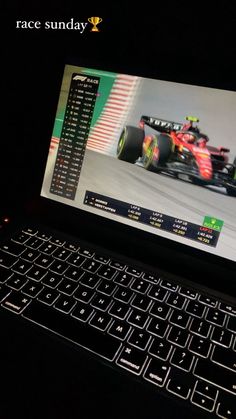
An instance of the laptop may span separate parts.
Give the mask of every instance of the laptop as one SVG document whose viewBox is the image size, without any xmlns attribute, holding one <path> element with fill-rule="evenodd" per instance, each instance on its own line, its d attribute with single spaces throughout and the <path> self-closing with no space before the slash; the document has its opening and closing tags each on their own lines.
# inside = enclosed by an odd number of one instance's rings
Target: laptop
<svg viewBox="0 0 236 419">
<path fill-rule="evenodd" d="M 45 167 L 40 195 L 34 202 L 26 205 L 21 215 L 12 221 L 6 216 L 2 221 L 2 237 L 0 245 L 0 291 L 1 313 L 43 336 L 54 337 L 63 345 L 69 343 L 78 356 L 88 356 L 98 365 L 126 383 L 127 389 L 138 388 L 137 404 L 152 399 L 151 410 L 157 418 L 174 418 L 178 409 L 179 417 L 214 418 L 232 419 L 236 417 L 236 197 L 236 158 L 235 129 L 236 92 L 232 91 L 178 83 L 68 64 L 64 70 Z M 122 399 L 117 389 L 117 401 Z M 140 417 L 150 417 L 144 411 Z"/>
</svg>

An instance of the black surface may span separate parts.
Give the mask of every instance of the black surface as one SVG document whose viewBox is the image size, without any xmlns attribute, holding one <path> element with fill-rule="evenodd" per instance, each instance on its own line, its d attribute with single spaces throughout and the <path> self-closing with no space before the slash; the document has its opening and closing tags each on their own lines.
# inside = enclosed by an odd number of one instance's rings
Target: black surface
<svg viewBox="0 0 236 419">
<path fill-rule="evenodd" d="M 90 7 L 68 3 L 48 2 L 44 6 L 39 2 L 16 1 L 2 5 L 2 38 L 3 50 L 1 58 L 1 123 L 0 206 L 2 214 L 12 214 L 26 201 L 36 197 L 40 189 L 52 127 L 64 65 L 66 61 L 77 57 L 80 64 L 168 80 L 236 90 L 235 73 L 235 61 L 236 51 L 234 31 L 235 25 L 235 4 L 215 4 L 210 11 L 198 5 L 188 6 L 167 2 L 163 5 L 144 4 L 133 6 L 127 3 L 96 4 Z M 186 412 L 180 403 L 161 397 L 153 386 L 142 386 L 134 377 L 127 381 L 125 372 L 118 372 L 97 362 L 92 356 L 65 343 L 23 322 L 17 322 L 13 314 L 1 311 L 0 315 L 1 333 L 1 371 L 0 419 L 11 419 L 19 417 L 26 419 L 48 418 L 89 419 L 96 417 L 108 418 L 183 419 L 199 417 L 195 412 Z M 87 33 L 85 37 L 73 32 L 50 32 L 31 30 L 15 30 L 15 20 L 65 20 L 73 16 L 82 21 L 93 15 L 102 16 L 104 20 L 99 34 Z M 214 269 L 212 269 L 210 282 L 214 282 Z M 186 254 L 183 261 L 188 259 Z"/>
</svg>

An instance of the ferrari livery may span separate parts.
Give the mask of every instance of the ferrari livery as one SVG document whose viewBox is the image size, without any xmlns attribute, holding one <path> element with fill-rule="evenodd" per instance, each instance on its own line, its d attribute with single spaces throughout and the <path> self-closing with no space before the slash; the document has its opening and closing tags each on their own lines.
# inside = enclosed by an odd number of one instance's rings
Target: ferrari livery
<svg viewBox="0 0 236 419">
<path fill-rule="evenodd" d="M 164 120 L 148 116 L 142 116 L 138 127 L 132 126 L 125 126 L 119 138 L 117 149 L 117 155 L 118 159 L 133 163 L 140 162 L 146 170 L 171 174 L 177 178 L 185 176 L 193 183 L 201 186 L 208 185 L 212 185 L 225 188 L 228 195 L 236 197 L 236 156 L 231 164 L 229 161 L 229 149 L 221 146 L 215 147 L 208 144 L 209 140 L 208 136 L 202 133 L 197 125 L 200 119 L 190 116 L 186 117 L 186 122 L 182 124 Z M 155 130 L 154 134 L 145 133 L 145 125 Z"/>
</svg>

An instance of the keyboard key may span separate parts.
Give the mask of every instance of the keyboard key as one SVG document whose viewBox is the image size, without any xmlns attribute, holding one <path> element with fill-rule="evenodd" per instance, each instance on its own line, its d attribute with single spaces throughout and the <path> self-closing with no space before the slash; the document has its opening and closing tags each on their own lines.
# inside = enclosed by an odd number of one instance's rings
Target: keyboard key
<svg viewBox="0 0 236 419">
<path fill-rule="evenodd" d="M 38 258 L 40 254 L 39 251 L 26 248 L 24 252 L 21 256 L 22 259 L 27 261 L 29 262 L 33 262 Z"/>
<path fill-rule="evenodd" d="M 212 327 L 212 326 L 204 320 L 199 319 L 197 318 L 193 318 L 193 319 L 190 326 L 190 331 L 197 335 L 201 336 L 202 337 L 208 337 L 210 331 Z"/>
<path fill-rule="evenodd" d="M 40 239 L 35 237 L 31 237 L 27 240 L 26 245 L 26 246 L 35 250 L 37 249 L 44 243 L 43 240 Z"/>
<path fill-rule="evenodd" d="M 84 348 L 99 355 L 107 360 L 112 361 L 115 357 L 120 348 L 121 344 L 120 341 L 107 334 L 103 334 L 95 328 L 89 327 L 85 327 L 85 324 L 81 325 L 75 318 L 71 317 L 52 309 L 45 305 L 41 304 L 37 301 L 34 300 L 27 308 L 24 313 L 24 317 L 45 327 L 53 332 L 65 337 L 66 338 Z M 73 311 L 73 315 L 75 315 L 75 311 Z"/>
<path fill-rule="evenodd" d="M 131 303 L 132 306 L 143 311 L 147 311 L 151 303 L 151 299 L 146 296 L 141 295 L 137 294 L 134 298 Z"/>
<path fill-rule="evenodd" d="M 75 308 L 72 313 L 72 316 L 79 320 L 86 323 L 91 316 L 94 311 L 92 307 L 79 301 L 78 301 Z"/>
<path fill-rule="evenodd" d="M 35 263 L 38 266 L 42 267 L 46 269 L 47 268 L 52 264 L 53 260 L 54 259 L 50 256 L 44 255 L 40 255 L 37 259 Z"/>
<path fill-rule="evenodd" d="M 39 283 L 34 282 L 32 281 L 28 281 L 22 289 L 22 293 L 26 294 L 27 295 L 32 298 L 35 298 L 43 288 L 43 286 Z"/>
<path fill-rule="evenodd" d="M 84 285 L 90 288 L 95 288 L 101 280 L 97 275 L 89 274 L 88 272 L 84 272 L 80 278 L 80 284 Z M 67 276 L 69 269 L 67 272 L 66 270 L 65 276 Z"/>
<path fill-rule="evenodd" d="M 89 272 L 93 273 L 97 272 L 98 268 L 102 265 L 98 262 L 93 260 L 87 259 L 86 259 L 82 266 L 83 269 Z"/>
<path fill-rule="evenodd" d="M 77 252 L 79 248 L 79 246 L 77 244 L 69 242 L 70 241 L 66 241 L 63 246 L 63 247 L 71 252 Z"/>
<path fill-rule="evenodd" d="M 220 310 L 226 313 L 231 314 L 235 316 L 236 316 L 236 307 L 233 306 L 229 304 L 221 303 L 219 305 L 219 310 Z"/>
<path fill-rule="evenodd" d="M 124 272 L 118 272 L 118 273 L 115 277 L 114 282 L 125 287 L 128 287 L 130 285 L 132 278 L 132 276 Z"/>
<path fill-rule="evenodd" d="M 50 267 L 50 271 L 51 271 L 57 274 L 62 275 L 63 275 L 68 268 L 68 265 L 64 262 L 54 260 Z"/>
<path fill-rule="evenodd" d="M 74 296 L 76 299 L 81 301 L 85 303 L 89 303 L 94 295 L 94 291 L 91 289 L 83 286 L 79 286 L 74 295 Z"/>
<path fill-rule="evenodd" d="M 2 303 L 2 306 L 14 312 L 15 313 L 20 314 L 28 305 L 31 301 L 31 299 L 22 294 L 18 292 L 13 291 L 6 297 Z"/>
<path fill-rule="evenodd" d="M 79 267 L 81 266 L 85 259 L 86 258 L 82 256 L 77 254 L 72 253 L 67 260 L 68 263 L 74 266 Z"/>
<path fill-rule="evenodd" d="M 153 306 L 151 308 L 150 313 L 156 317 L 160 318 L 164 320 L 168 317 L 170 311 L 170 307 L 162 303 L 156 302 L 155 302 Z"/>
<path fill-rule="evenodd" d="M 164 321 L 160 319 L 155 319 L 153 317 L 147 327 L 147 331 L 148 331 L 156 336 L 160 337 L 164 337 L 168 329 L 168 325 Z"/>
<path fill-rule="evenodd" d="M 104 279 L 99 283 L 99 284 L 97 288 L 98 291 L 106 295 L 111 296 L 117 287 L 113 282 L 108 281 Z"/>
<path fill-rule="evenodd" d="M 170 368 L 168 364 L 163 361 L 155 359 L 151 359 L 149 362 L 147 367 L 143 375 L 145 379 L 161 387 L 163 387 L 167 378 Z"/>
<path fill-rule="evenodd" d="M 119 320 L 115 320 L 112 324 L 108 332 L 111 335 L 121 340 L 125 340 L 131 328 L 128 324 Z"/>
<path fill-rule="evenodd" d="M 179 294 L 180 294 L 189 298 L 190 299 L 195 300 L 197 298 L 198 294 L 198 293 L 192 290 L 185 287 L 180 287 L 179 292 L 178 290 Z"/>
<path fill-rule="evenodd" d="M 160 284 L 162 287 L 174 292 L 178 290 L 178 285 L 175 284 L 168 280 L 162 279 L 160 283 Z"/>
<path fill-rule="evenodd" d="M 232 333 L 226 330 L 219 327 L 214 327 L 214 328 L 213 332 L 211 336 L 211 340 L 216 343 L 225 347 L 229 347 L 231 343 L 232 339 Z"/>
<path fill-rule="evenodd" d="M 188 379 L 189 377 L 185 374 L 186 375 L 180 374 L 178 373 L 177 377 L 172 377 L 172 370 L 171 370 L 168 378 L 166 387 L 168 391 L 177 396 L 181 398 L 186 400 L 189 396 L 192 388 L 190 380 Z"/>
<path fill-rule="evenodd" d="M 33 265 L 27 273 L 27 277 L 34 280 L 38 282 L 42 280 L 43 279 L 47 272 L 46 270 L 40 267 L 35 266 Z"/>
<path fill-rule="evenodd" d="M 51 305 L 56 301 L 60 294 L 56 290 L 52 289 L 44 288 L 40 293 L 38 297 L 38 300 L 45 304 L 50 305 Z"/>
<path fill-rule="evenodd" d="M 122 288 L 121 287 L 115 292 L 114 297 L 114 298 L 120 301 L 125 303 L 129 303 L 133 295 L 133 293 L 130 289 Z"/>
<path fill-rule="evenodd" d="M 222 366 L 231 370 L 236 373 L 236 352 L 222 348 L 218 346 L 216 346 L 213 351 L 212 355 L 211 356 L 212 361 Z"/>
<path fill-rule="evenodd" d="M 22 232 L 18 234 L 13 237 L 12 240 L 17 243 L 21 243 L 22 244 L 27 242 L 27 246 L 28 244 L 29 235 L 24 233 L 25 232 Z"/>
<path fill-rule="evenodd" d="M 207 381 L 208 383 L 216 385 L 216 386 L 225 390 L 235 395 L 236 395 L 235 373 L 222 367 L 215 364 L 213 368 L 212 362 L 208 360 L 199 358 L 196 363 L 194 371 L 194 375 L 203 380 Z"/>
<path fill-rule="evenodd" d="M 145 312 L 142 312 L 138 310 L 132 310 L 127 319 L 129 323 L 139 328 L 144 328 L 144 327 L 147 322 L 149 317 L 148 316 Z"/>
<path fill-rule="evenodd" d="M 31 236 L 33 236 L 37 234 L 38 232 L 39 231 L 35 228 L 29 227 L 24 227 L 22 230 L 22 232 L 27 234 Z"/>
<path fill-rule="evenodd" d="M 194 357 L 189 351 L 180 349 L 181 348 L 175 348 L 171 358 L 171 364 L 172 364 L 179 368 L 183 370 L 188 371 L 190 370 L 194 359 Z"/>
<path fill-rule="evenodd" d="M 0 301 L 1 303 L 4 299 L 5 298 L 12 292 L 12 290 L 4 285 L 1 285 L 0 288 Z"/>
<path fill-rule="evenodd" d="M 70 279 L 76 282 L 77 282 L 81 279 L 82 275 L 84 275 L 83 271 L 79 268 L 73 267 L 75 266 L 70 266 L 66 271 L 64 275 L 65 277 Z"/>
<path fill-rule="evenodd" d="M 66 261 L 71 254 L 71 252 L 63 248 L 57 248 L 53 254 L 53 258 L 54 257 L 57 259 L 62 261 Z"/>
<path fill-rule="evenodd" d="M 170 331 L 167 337 L 168 340 L 172 343 L 176 345 L 181 347 L 185 347 L 189 338 L 189 334 L 185 330 L 177 328 L 178 327 L 173 326 Z"/>
<path fill-rule="evenodd" d="M 109 265 L 117 270 L 122 271 L 125 269 L 126 265 L 120 262 L 112 260 L 113 261 L 110 261 Z"/>
<path fill-rule="evenodd" d="M 92 306 L 100 310 L 105 311 L 107 310 L 111 303 L 111 299 L 110 298 L 106 296 L 101 294 L 97 294 L 92 301 Z"/>
<path fill-rule="evenodd" d="M 12 272 L 8 269 L 1 266 L 0 267 L 0 284 L 2 284 L 6 282 L 12 275 Z"/>
<path fill-rule="evenodd" d="M 195 391 L 191 399 L 192 403 L 210 412 L 211 412 L 214 410 L 215 400 L 209 398 Z"/>
<path fill-rule="evenodd" d="M 78 284 L 77 283 L 66 278 L 64 278 L 60 283 L 57 288 L 59 291 L 68 296 L 71 296 L 74 292 L 78 286 Z"/>
<path fill-rule="evenodd" d="M 0 266 L 7 268 L 11 268 L 16 263 L 18 259 L 14 256 L 0 250 Z"/>
<path fill-rule="evenodd" d="M 194 316 L 201 318 L 202 318 L 206 307 L 202 303 L 192 300 L 190 300 L 187 304 L 186 308 L 185 309 L 186 312 L 193 315 Z"/>
<path fill-rule="evenodd" d="M 128 266 L 126 269 L 126 272 L 130 274 L 135 277 L 139 277 L 141 276 L 143 272 L 140 270 L 133 267 Z"/>
<path fill-rule="evenodd" d="M 212 399 L 216 399 L 217 395 L 217 388 L 203 381 L 200 381 L 200 380 L 196 382 L 195 391 L 204 395 Z"/>
<path fill-rule="evenodd" d="M 45 276 L 42 279 L 42 283 L 47 286 L 55 289 L 62 280 L 62 277 L 56 274 L 50 273 L 52 272 L 47 272 Z"/>
<path fill-rule="evenodd" d="M 98 254 L 95 254 L 93 258 L 95 260 L 99 262 L 104 264 L 108 264 L 110 260 L 108 257 Z"/>
<path fill-rule="evenodd" d="M 18 274 L 13 274 L 9 280 L 7 282 L 7 286 L 8 286 L 13 289 L 17 291 L 19 290 L 26 284 L 27 280 L 24 276 L 16 275 Z"/>
<path fill-rule="evenodd" d="M 39 232 L 41 231 L 37 232 L 37 237 L 43 240 L 44 241 L 48 241 L 51 237 L 51 235 L 44 232 Z"/>
<path fill-rule="evenodd" d="M 111 316 L 110 316 L 106 313 L 102 313 L 98 312 L 96 313 L 95 313 L 89 322 L 89 324 L 98 329 L 102 331 L 105 331 L 110 323 L 111 321 Z"/>
<path fill-rule="evenodd" d="M 172 346 L 169 342 L 162 339 L 156 338 L 155 337 L 149 349 L 149 353 L 154 356 L 163 360 L 167 360 L 168 357 L 170 353 Z"/>
<path fill-rule="evenodd" d="M 53 244 L 48 242 L 43 242 L 39 249 L 42 253 L 49 255 L 52 255 L 53 253 L 57 248 L 58 247 Z"/>
<path fill-rule="evenodd" d="M 148 293 L 149 296 L 154 299 L 161 302 L 164 301 L 164 300 L 168 294 L 168 291 L 160 287 L 156 287 L 154 285 Z"/>
<path fill-rule="evenodd" d="M 208 357 L 211 346 L 211 343 L 207 340 L 198 336 L 192 336 L 189 346 L 189 350 L 194 353 L 202 357 L 208 358 L 206 357 Z"/>
<path fill-rule="evenodd" d="M 118 318 L 122 320 L 124 320 L 130 310 L 129 306 L 120 302 L 116 301 L 115 301 L 109 310 L 109 313 L 113 316 Z"/>
<path fill-rule="evenodd" d="M 158 284 L 160 280 L 159 276 L 151 275 L 153 274 L 144 273 L 142 277 L 146 280 L 152 284 Z"/>
<path fill-rule="evenodd" d="M 31 265 L 30 263 L 25 261 L 20 260 L 18 261 L 14 264 L 14 265 L 12 269 L 13 269 L 13 271 L 22 275 L 26 274 L 30 269 L 32 267 L 32 263 Z"/>
<path fill-rule="evenodd" d="M 224 392 L 220 392 L 218 399 L 218 401 L 216 411 L 217 416 L 224 419 L 232 419 L 236 418 L 236 407 L 235 398 L 232 396 Z"/>
<path fill-rule="evenodd" d="M 190 320 L 190 316 L 185 313 L 186 312 L 181 312 L 177 310 L 174 310 L 171 314 L 170 319 L 169 317 L 169 322 L 181 328 L 186 328 Z"/>
<path fill-rule="evenodd" d="M 234 317 L 230 316 L 226 327 L 227 327 L 227 329 L 235 333 L 236 331 L 236 317 Z"/>
<path fill-rule="evenodd" d="M 146 281 L 140 278 L 138 278 L 132 283 L 131 288 L 132 290 L 138 292 L 142 294 L 146 294 L 146 293 L 150 286 L 150 284 Z"/>
<path fill-rule="evenodd" d="M 1 244 L 0 246 L 0 250 L 1 249 L 6 252 L 15 256 L 20 256 L 25 251 L 25 247 L 20 244 L 16 243 L 11 240 L 10 240 L 6 242 Z"/>
<path fill-rule="evenodd" d="M 219 326 L 223 326 L 226 316 L 225 314 L 218 310 L 212 309 L 214 308 L 209 308 L 207 313 L 206 317 L 205 317 L 208 322 L 209 320 L 209 322 Z"/>
<path fill-rule="evenodd" d="M 87 258 L 92 258 L 94 256 L 94 252 L 88 249 L 81 247 L 80 247 L 78 251 L 80 255 L 85 256 Z"/>
<path fill-rule="evenodd" d="M 76 301 L 72 298 L 65 296 L 60 296 L 57 300 L 55 304 L 54 305 L 55 308 L 67 314 L 70 313 L 70 312 L 75 305 L 76 303 Z"/>
<path fill-rule="evenodd" d="M 117 364 L 122 367 L 128 370 L 137 375 L 140 375 L 141 373 L 147 358 L 147 356 L 144 352 L 140 351 L 135 348 L 131 346 L 125 346 L 122 351 L 117 361 Z"/>
<path fill-rule="evenodd" d="M 216 301 L 214 298 L 206 296 L 200 295 L 199 296 L 198 300 L 204 304 L 211 307 L 216 307 L 217 303 L 217 299 Z"/>
<path fill-rule="evenodd" d="M 53 236 L 49 238 L 50 242 L 56 245 L 57 246 L 62 247 L 65 243 L 65 241 Z"/>
<path fill-rule="evenodd" d="M 111 280 L 114 276 L 116 272 L 116 270 L 115 269 L 111 267 L 106 265 L 102 265 L 98 270 L 97 273 L 98 275 L 106 279 Z"/>
<path fill-rule="evenodd" d="M 129 343 L 137 348 L 141 350 L 145 350 L 148 345 L 149 341 L 150 343 L 151 336 L 146 332 L 145 331 L 133 330 L 128 340 L 128 344 Z"/>
<path fill-rule="evenodd" d="M 170 293 L 166 300 L 166 303 L 171 306 L 177 309 L 181 310 L 183 307 L 186 300 L 184 297 L 178 294 L 172 293 Z"/>
</svg>

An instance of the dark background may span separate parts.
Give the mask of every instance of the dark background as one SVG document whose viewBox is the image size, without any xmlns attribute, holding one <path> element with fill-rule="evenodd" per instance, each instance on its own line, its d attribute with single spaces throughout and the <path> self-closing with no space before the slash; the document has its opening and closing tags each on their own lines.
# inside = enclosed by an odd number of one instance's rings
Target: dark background
<svg viewBox="0 0 236 419">
<path fill-rule="evenodd" d="M 50 140 L 64 65 L 76 58 L 81 65 L 173 81 L 227 89 L 236 90 L 235 63 L 236 50 L 235 35 L 236 14 L 233 2 L 214 2 L 210 10 L 194 2 L 186 5 L 182 2 L 140 2 L 133 6 L 128 2 L 96 3 L 91 7 L 84 2 L 66 1 L 62 5 L 58 2 L 27 2 L 23 1 L 2 1 L 0 6 L 1 26 L 1 79 L 0 180 L 0 209 L 3 214 L 11 214 L 26 201 L 39 193 Z M 60 345 L 60 341 L 27 324 L 15 323 L 10 313 L 4 311 L 1 315 L 1 371 L 0 419 L 12 419 L 16 417 L 27 419 L 59 419 L 126 418 L 165 419 L 194 417 L 194 413 L 181 411 L 181 415 L 176 414 L 176 406 L 169 403 L 163 408 L 157 399 L 155 388 L 143 387 L 135 380 L 127 381 L 125 375 L 102 367 L 86 354 L 67 344 Z M 15 20 L 66 21 L 73 17 L 77 21 L 86 21 L 89 16 L 99 16 L 103 18 L 99 33 L 92 33 L 87 30 L 81 35 L 75 31 L 16 30 Z"/>
<path fill-rule="evenodd" d="M 57 103 L 59 89 L 64 65 L 71 58 L 76 58 L 79 64 L 117 71 L 174 81 L 236 90 L 235 69 L 236 44 L 235 39 L 235 7 L 233 3 L 214 2 L 214 6 L 208 9 L 195 3 L 191 6 L 182 2 L 154 2 L 132 5 L 127 2 L 113 2 L 103 5 L 100 1 L 91 7 L 84 2 L 45 2 L 47 3 L 21 1 L 3 2 L 1 8 L 2 51 L 1 64 L 1 154 L 0 171 L 1 205 L 2 209 L 19 205 L 26 199 L 39 192 Z M 93 33 L 87 28 L 82 35 L 75 30 L 16 29 L 16 20 L 67 21 L 72 17 L 77 21 L 87 21 L 87 18 L 94 15 L 103 17 L 99 33 Z"/>
</svg>

